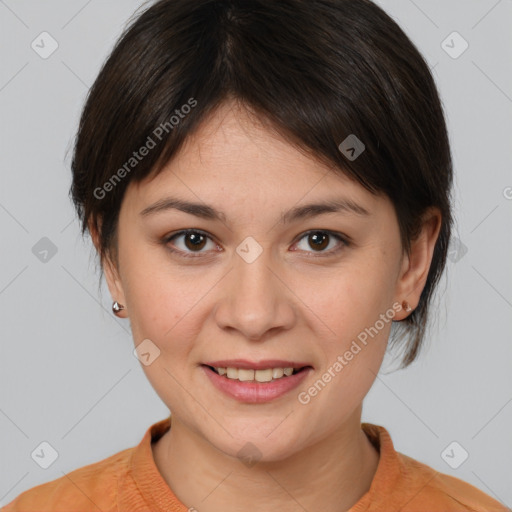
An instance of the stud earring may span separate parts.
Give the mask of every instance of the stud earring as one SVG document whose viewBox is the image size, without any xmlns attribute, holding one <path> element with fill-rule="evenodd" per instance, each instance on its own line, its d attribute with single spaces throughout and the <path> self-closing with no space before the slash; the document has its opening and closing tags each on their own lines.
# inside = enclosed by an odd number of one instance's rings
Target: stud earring
<svg viewBox="0 0 512 512">
<path fill-rule="evenodd" d="M 412 309 L 408 302 L 404 300 L 402 303 L 402 307 L 408 314 L 411 310 L 412 312 Z"/>
<path fill-rule="evenodd" d="M 113 313 L 117 316 L 119 316 L 121 310 L 124 310 L 125 308 L 124 306 L 116 301 L 114 303 L 113 301 L 112 307 Z"/>
</svg>

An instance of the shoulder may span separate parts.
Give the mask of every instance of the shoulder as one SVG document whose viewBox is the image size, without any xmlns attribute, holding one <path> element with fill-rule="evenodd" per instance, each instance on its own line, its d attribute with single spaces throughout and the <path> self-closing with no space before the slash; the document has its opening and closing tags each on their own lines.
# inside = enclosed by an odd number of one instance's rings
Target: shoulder
<svg viewBox="0 0 512 512">
<path fill-rule="evenodd" d="M 474 486 L 460 479 L 438 471 L 427 465 L 404 454 L 396 452 L 402 463 L 404 481 L 409 482 L 409 489 L 412 491 L 409 496 L 407 505 L 403 508 L 403 512 L 423 510 L 422 506 L 427 506 L 429 511 L 458 512 L 504 512 L 508 511 L 504 505 Z"/>
<path fill-rule="evenodd" d="M 135 448 L 128 448 L 98 462 L 81 467 L 51 481 L 36 486 L 23 492 L 0 510 L 0 512 L 45 512 L 70 511 L 77 512 L 95 510 L 106 512 L 117 509 L 117 502 L 118 480 L 128 470 L 130 458 Z"/>
<path fill-rule="evenodd" d="M 474 486 L 460 479 L 438 471 L 424 463 L 395 450 L 393 442 L 389 433 L 383 426 L 363 422 L 362 427 L 369 439 L 380 454 L 379 463 L 369 491 L 350 512 L 393 510 L 399 510 L 403 512 L 511 512 L 503 504 Z"/>
</svg>

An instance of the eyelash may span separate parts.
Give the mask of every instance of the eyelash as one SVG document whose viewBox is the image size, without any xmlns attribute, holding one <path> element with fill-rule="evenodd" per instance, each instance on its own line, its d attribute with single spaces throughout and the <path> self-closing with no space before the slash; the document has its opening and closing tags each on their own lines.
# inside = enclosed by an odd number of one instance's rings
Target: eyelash
<svg viewBox="0 0 512 512">
<path fill-rule="evenodd" d="M 188 229 L 173 234 L 167 237 L 163 241 L 163 243 L 170 252 L 177 254 L 181 257 L 188 258 L 197 258 L 202 256 L 201 252 L 194 253 L 192 252 L 187 252 L 171 248 L 169 244 L 171 241 L 181 236 L 191 234 L 197 234 L 202 235 L 214 242 L 214 240 L 206 233 L 200 230 L 194 229 Z M 316 255 L 307 257 L 322 257 L 331 256 L 338 253 L 343 247 L 347 247 L 351 244 L 346 237 L 338 233 L 327 230 L 316 229 L 314 230 L 310 230 L 302 234 L 294 244 L 299 242 L 304 238 L 314 233 L 323 233 L 335 238 L 341 243 L 341 247 L 327 251 L 321 251 Z"/>
</svg>

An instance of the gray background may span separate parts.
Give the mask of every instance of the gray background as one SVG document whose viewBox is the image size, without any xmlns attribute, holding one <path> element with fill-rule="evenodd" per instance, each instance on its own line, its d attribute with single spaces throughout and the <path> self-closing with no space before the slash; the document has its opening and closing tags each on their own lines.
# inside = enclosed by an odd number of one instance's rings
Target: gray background
<svg viewBox="0 0 512 512">
<path fill-rule="evenodd" d="M 106 284 L 101 295 L 97 290 L 97 274 L 90 240 L 82 241 L 69 197 L 71 146 L 84 97 L 127 20 L 140 5 L 139 0 L 55 0 L 51 1 L 1 0 L 0 9 L 1 30 L 0 107 L 1 111 L 0 156 L 0 314 L 1 318 L 0 395 L 0 505 L 6 504 L 25 490 L 137 444 L 150 424 L 166 417 L 169 412 L 148 383 L 133 350 L 128 321 L 113 318 Z M 512 340 L 512 274 L 511 270 L 512 224 L 511 122 L 512 118 L 512 0 L 383 0 L 379 3 L 394 17 L 426 56 L 439 86 L 448 119 L 456 171 L 455 204 L 459 244 L 452 247 L 447 273 L 437 297 L 439 311 L 421 359 L 404 371 L 391 372 L 395 366 L 386 362 L 365 402 L 363 419 L 388 427 L 397 449 L 439 470 L 464 479 L 512 507 Z M 48 442 L 58 451 L 58 459 L 47 469 L 42 469 L 30 456 L 43 440 Z M 59 48 L 45 60 L 30 45 L 45 30 L 58 42 Z M 464 448 L 470 457 L 453 470 L 440 455 L 453 440 L 458 443 L 450 457 L 452 464 L 460 462 Z M 445 38 L 456 30 L 470 45 L 457 59 L 452 56 L 463 48 L 461 39 Z"/>
</svg>

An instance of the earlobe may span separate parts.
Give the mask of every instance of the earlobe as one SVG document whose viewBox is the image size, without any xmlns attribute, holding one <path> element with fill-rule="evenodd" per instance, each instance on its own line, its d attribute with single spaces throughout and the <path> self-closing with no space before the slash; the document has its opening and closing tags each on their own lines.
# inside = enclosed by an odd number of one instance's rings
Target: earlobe
<svg viewBox="0 0 512 512">
<path fill-rule="evenodd" d="M 106 281 L 113 301 L 112 306 L 112 310 L 115 315 L 121 318 L 127 317 L 125 298 L 123 289 L 118 269 L 115 263 L 111 259 L 109 255 L 102 258 L 101 264 Z M 94 245 L 98 254 L 101 258 L 100 243 L 100 239 L 98 231 L 90 222 L 89 225 L 89 231 Z"/>
<path fill-rule="evenodd" d="M 113 313 L 118 317 L 123 318 L 127 317 L 127 312 L 124 292 L 119 272 L 116 265 L 111 260 L 108 255 L 102 264 L 106 281 L 113 301 L 112 308 Z"/>
<path fill-rule="evenodd" d="M 411 245 L 409 254 L 404 255 L 400 276 L 397 285 L 396 295 L 397 299 L 402 305 L 402 309 L 406 314 L 400 314 L 398 320 L 402 320 L 407 317 L 410 312 L 416 308 L 427 280 L 437 239 L 440 231 L 441 223 L 441 216 L 439 211 L 436 207 L 435 209 L 429 209 L 424 215 L 421 230 L 417 237 L 411 241 Z M 404 302 L 411 308 L 408 312 Z"/>
</svg>

